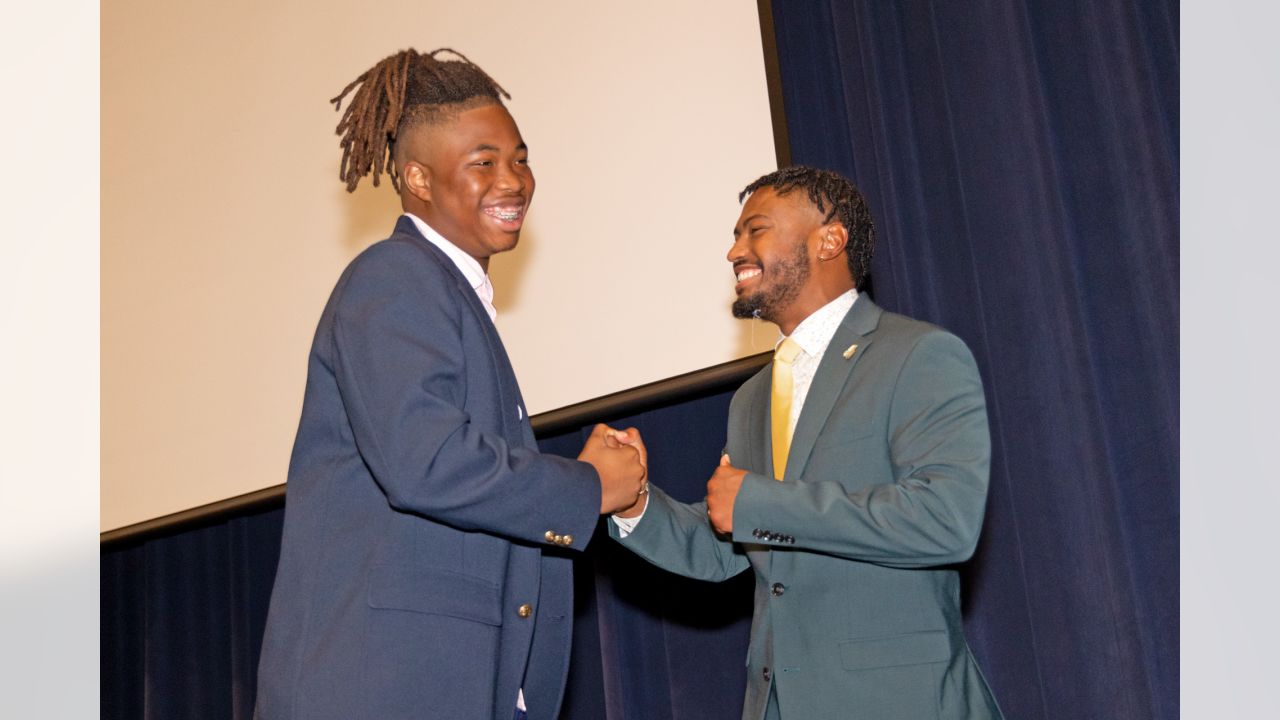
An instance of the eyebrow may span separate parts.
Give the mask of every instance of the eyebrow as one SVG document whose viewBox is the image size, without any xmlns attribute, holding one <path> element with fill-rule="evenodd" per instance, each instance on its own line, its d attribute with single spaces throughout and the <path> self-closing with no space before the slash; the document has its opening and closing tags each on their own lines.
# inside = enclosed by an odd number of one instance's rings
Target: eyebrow
<svg viewBox="0 0 1280 720">
<path fill-rule="evenodd" d="M 492 145 L 482 143 L 474 148 L 473 147 L 472 153 L 481 152 L 500 152 L 500 148 Z M 523 142 L 516 146 L 516 151 L 528 151 L 527 144 Z"/>
</svg>

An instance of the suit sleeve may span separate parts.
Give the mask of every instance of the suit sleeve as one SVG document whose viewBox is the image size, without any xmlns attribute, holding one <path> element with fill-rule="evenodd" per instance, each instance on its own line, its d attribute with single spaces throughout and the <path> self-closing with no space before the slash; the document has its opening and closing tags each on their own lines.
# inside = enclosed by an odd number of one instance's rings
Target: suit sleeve
<svg viewBox="0 0 1280 720">
<path fill-rule="evenodd" d="M 732 578 L 750 566 L 743 548 L 729 539 L 716 534 L 709 521 L 705 501 L 682 504 L 650 482 L 650 495 L 645 511 L 633 530 L 624 538 L 620 537 L 617 526 L 611 518 L 608 524 L 611 537 L 651 563 L 671 572 L 697 579 L 716 582 Z M 743 395 L 740 391 L 733 396 L 730 408 L 726 451 L 732 456 L 746 456 L 745 450 L 735 443 L 741 434 L 734 425 L 746 414 L 741 405 Z"/>
<path fill-rule="evenodd" d="M 850 493 L 836 477 L 804 477 L 803 482 L 780 483 L 757 474 L 747 474 L 735 503 L 734 538 L 741 542 L 752 542 L 752 529 L 767 528 L 782 538 L 768 542 L 902 569 L 959 563 L 971 556 L 977 542 L 984 513 L 990 457 L 990 441 L 983 391 L 975 362 L 961 340 L 939 330 L 922 336 L 907 355 L 896 383 L 889 412 L 889 443 L 892 477 L 847 484 L 858 489 Z"/>
<path fill-rule="evenodd" d="M 697 579 L 716 582 L 725 580 L 738 574 L 748 567 L 748 561 L 741 548 L 730 541 L 715 534 L 708 520 L 705 502 L 686 504 L 677 501 L 651 483 L 649 499 L 642 519 L 628 536 L 620 539 L 616 523 L 610 518 L 609 530 L 612 537 L 629 549 L 653 564 L 671 572 Z"/>
<path fill-rule="evenodd" d="M 502 436 L 482 430 L 463 408 L 467 390 L 461 327 L 467 312 L 456 296 L 457 285 L 447 271 L 410 244 L 384 243 L 365 253 L 352 268 L 336 300 L 332 348 L 335 378 L 360 452 L 391 506 L 466 530 L 480 531 L 544 545 L 546 531 L 573 535 L 572 548 L 584 549 L 598 520 L 601 489 L 596 471 L 587 464 L 508 445 Z"/>
</svg>

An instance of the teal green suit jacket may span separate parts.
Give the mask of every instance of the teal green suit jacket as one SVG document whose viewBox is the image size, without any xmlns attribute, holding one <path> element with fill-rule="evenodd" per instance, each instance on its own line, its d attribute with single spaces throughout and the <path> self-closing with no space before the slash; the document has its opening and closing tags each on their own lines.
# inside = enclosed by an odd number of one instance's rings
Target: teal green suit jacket
<svg viewBox="0 0 1280 720">
<path fill-rule="evenodd" d="M 990 444 L 982 384 L 971 354 L 960 339 L 934 326 L 881 310 L 864 295 L 859 297 L 837 331 L 821 361 L 796 426 L 783 482 L 773 480 L 770 433 L 770 365 L 745 382 L 730 405 L 726 449 L 734 465 L 748 471 L 735 502 L 732 539 L 716 535 L 707 519 L 705 503 L 683 504 L 654 487 L 642 520 L 621 543 L 659 567 L 690 577 L 719 582 L 752 567 L 756 581 L 743 720 L 761 720 L 772 685 L 784 719 L 985 720 L 1002 716 L 963 638 L 957 565 L 971 556 L 979 537 L 987 492 Z"/>
</svg>

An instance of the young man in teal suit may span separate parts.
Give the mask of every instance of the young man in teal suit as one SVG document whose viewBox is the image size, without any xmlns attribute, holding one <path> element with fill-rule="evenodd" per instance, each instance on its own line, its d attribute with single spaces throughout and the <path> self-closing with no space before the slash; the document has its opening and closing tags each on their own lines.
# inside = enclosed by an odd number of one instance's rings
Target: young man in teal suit
<svg viewBox="0 0 1280 720">
<path fill-rule="evenodd" d="M 772 364 L 741 386 L 730 406 L 725 454 L 709 482 L 704 503 L 677 503 L 657 487 L 611 521 L 611 534 L 625 546 L 660 567 L 691 577 L 719 582 L 752 567 L 756 581 L 743 720 L 851 718 L 862 720 L 986 720 L 1001 716 L 963 636 L 957 564 L 969 558 L 976 546 L 984 514 L 990 450 L 983 389 L 974 360 L 961 340 L 935 326 L 883 311 L 857 290 L 868 272 L 875 232 L 864 198 L 847 179 L 826 171 L 791 166 L 749 184 L 729 255 L 737 281 L 734 315 L 772 320 L 784 333 Z"/>
<path fill-rule="evenodd" d="M 573 616 L 570 552 L 584 549 L 601 514 L 632 504 L 643 486 L 644 471 L 636 449 L 605 442 L 606 428 L 598 426 L 577 461 L 539 454 L 514 374 L 493 322 L 492 289 L 486 273 L 490 256 L 515 247 L 535 187 L 526 147 L 493 79 L 467 60 L 443 60 L 409 50 L 388 57 L 352 82 L 336 100 L 359 86 L 338 128 L 344 149 L 342 175 L 351 191 L 364 175 L 387 169 L 405 210 L 390 237 L 364 251 L 342 274 L 321 316 L 310 357 L 304 404 L 289 470 L 282 548 L 259 666 L 256 717 L 260 720 L 460 720 L 555 720 L 565 684 Z"/>
</svg>

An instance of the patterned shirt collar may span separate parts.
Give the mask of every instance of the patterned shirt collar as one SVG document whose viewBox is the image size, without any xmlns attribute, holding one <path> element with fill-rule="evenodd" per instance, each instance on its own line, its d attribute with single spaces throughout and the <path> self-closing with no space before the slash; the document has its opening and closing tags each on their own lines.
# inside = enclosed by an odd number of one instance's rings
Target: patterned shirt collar
<svg viewBox="0 0 1280 720">
<path fill-rule="evenodd" d="M 790 337 L 800 346 L 806 356 L 819 357 L 824 353 L 840 324 L 859 296 L 856 289 L 850 289 L 805 318 L 793 331 Z M 784 339 L 780 336 L 779 343 Z"/>
</svg>

